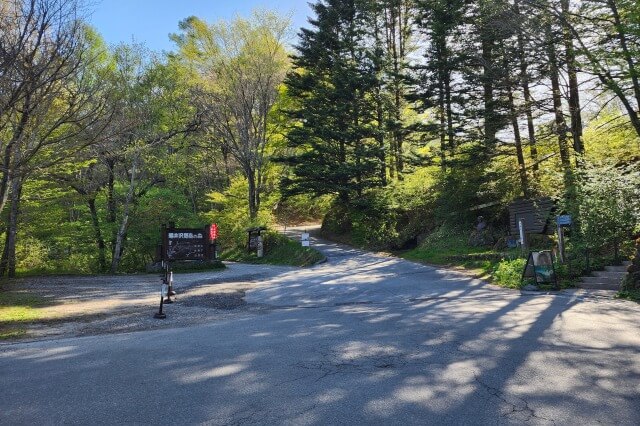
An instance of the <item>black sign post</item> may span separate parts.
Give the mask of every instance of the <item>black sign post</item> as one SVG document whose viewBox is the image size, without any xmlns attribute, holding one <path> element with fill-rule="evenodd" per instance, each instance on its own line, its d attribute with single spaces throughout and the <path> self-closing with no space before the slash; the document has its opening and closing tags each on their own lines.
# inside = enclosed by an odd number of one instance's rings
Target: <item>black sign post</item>
<svg viewBox="0 0 640 426">
<path fill-rule="evenodd" d="M 159 310 L 155 315 L 154 313 L 154 318 L 159 319 L 166 319 L 166 315 L 163 311 L 164 298 L 165 294 L 165 290 L 166 288 L 167 298 L 168 296 L 168 288 L 166 282 L 166 270 L 168 270 L 168 266 L 167 262 L 162 261 L 163 271 L 165 271 L 162 283 Z"/>
</svg>

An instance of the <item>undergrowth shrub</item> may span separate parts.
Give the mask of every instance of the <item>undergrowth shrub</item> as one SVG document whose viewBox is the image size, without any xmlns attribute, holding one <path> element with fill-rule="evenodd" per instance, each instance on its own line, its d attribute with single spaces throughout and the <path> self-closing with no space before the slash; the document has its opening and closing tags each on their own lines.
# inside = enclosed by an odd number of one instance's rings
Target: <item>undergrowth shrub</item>
<svg viewBox="0 0 640 426">
<path fill-rule="evenodd" d="M 519 288 L 522 286 L 521 279 L 524 268 L 527 260 L 519 257 L 518 259 L 500 261 L 496 267 L 493 276 L 497 284 L 504 287 L 513 288 Z"/>
</svg>

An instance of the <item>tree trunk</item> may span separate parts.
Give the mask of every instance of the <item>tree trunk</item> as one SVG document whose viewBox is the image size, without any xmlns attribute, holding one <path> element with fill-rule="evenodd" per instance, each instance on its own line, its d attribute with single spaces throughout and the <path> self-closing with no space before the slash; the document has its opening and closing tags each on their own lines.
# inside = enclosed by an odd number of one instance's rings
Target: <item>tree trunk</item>
<svg viewBox="0 0 640 426">
<path fill-rule="evenodd" d="M 510 114 L 514 135 L 519 175 L 523 194 L 525 198 L 530 198 L 530 193 L 527 173 L 526 170 L 526 166 L 523 153 L 521 135 L 518 120 L 518 116 L 514 100 L 512 88 L 509 86 L 508 91 Z"/>
<path fill-rule="evenodd" d="M 123 216 L 118 230 L 115 236 L 115 242 L 113 247 L 111 268 L 110 271 L 113 275 L 117 272 L 124 249 L 124 242 L 129 222 L 131 204 L 132 204 L 135 193 L 135 188 L 138 158 L 136 157 L 133 162 L 132 166 L 129 190 L 126 197 L 123 209 Z"/>
<path fill-rule="evenodd" d="M 524 98 L 524 109 L 527 120 L 528 137 L 530 157 L 533 164 L 532 169 L 535 177 L 539 171 L 537 145 L 533 115 L 533 99 L 531 93 L 529 81 L 529 65 L 525 53 L 524 35 L 522 29 L 518 26 L 517 43 L 517 52 L 520 68 L 520 77 Z M 514 0 L 514 11 L 517 17 L 522 16 L 519 4 L 519 0 Z"/>
<path fill-rule="evenodd" d="M 387 155 L 385 143 L 385 132 L 386 134 L 384 115 L 385 113 L 382 93 L 383 89 L 383 82 L 377 77 L 375 88 L 376 115 L 377 125 L 377 130 L 376 139 L 378 144 L 379 152 L 378 156 L 380 164 L 379 174 L 380 180 L 383 186 L 387 186 L 387 164 L 386 157 Z M 384 60 L 383 55 L 384 50 L 380 38 L 380 29 L 377 16 L 374 19 L 375 45 L 376 47 L 374 61 L 377 76 L 384 70 L 382 66 Z"/>
<path fill-rule="evenodd" d="M 451 73 L 449 69 L 448 60 L 448 54 L 446 50 L 446 46 L 445 44 L 444 49 L 445 60 L 447 64 L 444 74 L 444 81 L 445 99 L 447 122 L 447 126 L 448 144 L 449 150 L 453 153 L 456 144 L 455 139 L 455 134 L 453 120 L 453 108 L 452 104 L 451 81 Z"/>
<path fill-rule="evenodd" d="M 549 64 L 549 76 L 551 81 L 553 106 L 555 121 L 555 128 L 558 135 L 558 143 L 561 162 L 563 171 L 565 190 L 570 201 L 573 197 L 570 196 L 573 190 L 573 176 L 571 166 L 570 156 L 567 141 L 567 132 L 568 128 L 566 124 L 562 107 L 562 96 L 560 86 L 560 80 L 558 63 L 556 53 L 556 46 L 553 40 L 553 35 L 551 25 L 547 24 L 546 32 L 547 44 L 547 52 Z"/>
<path fill-rule="evenodd" d="M 5 147 L 2 164 L 2 177 L 0 180 L 0 214 L 4 210 L 8 197 L 10 182 L 12 158 L 14 148 L 22 138 L 29 120 L 31 113 L 31 95 L 27 94 L 25 97 L 22 114 L 10 140 Z"/>
<path fill-rule="evenodd" d="M 376 107 L 377 129 L 376 139 L 378 143 L 379 151 L 380 170 L 379 171 L 380 179 L 383 186 L 387 186 L 387 168 L 385 146 L 385 141 L 384 110 L 380 85 L 376 85 Z"/>
<path fill-rule="evenodd" d="M 21 177 L 14 177 L 11 181 L 11 191 L 10 200 L 11 206 L 6 230 L 5 245 L 2 257 L 0 260 L 0 278 L 6 274 L 9 278 L 14 278 L 16 271 L 16 246 L 18 225 L 18 221 L 20 210 L 20 202 L 23 183 Z"/>
<path fill-rule="evenodd" d="M 445 111 L 444 84 L 443 80 L 441 78 L 438 84 L 438 104 L 439 126 L 440 145 L 441 155 L 441 167 L 444 172 L 447 168 L 447 123 Z"/>
<path fill-rule="evenodd" d="M 246 171 L 248 183 L 248 192 L 249 214 L 250 220 L 254 221 L 257 217 L 258 211 L 257 207 L 256 192 L 257 189 L 255 173 L 250 169 Z"/>
<path fill-rule="evenodd" d="M 620 14 L 615 0 L 607 0 L 607 4 L 608 4 L 613 16 L 617 35 L 622 51 L 623 57 L 626 62 L 629 69 L 629 73 L 637 106 L 640 108 L 640 74 L 637 70 L 636 64 L 634 59 L 637 59 L 637 55 L 634 57 L 628 46 L 627 35 L 621 20 Z"/>
<path fill-rule="evenodd" d="M 585 150 L 584 144 L 582 139 L 583 129 L 578 78 L 577 75 L 577 67 L 575 55 L 575 49 L 571 32 L 568 21 L 570 16 L 569 4 L 569 0 L 561 0 L 561 5 L 563 17 L 563 36 L 565 48 L 566 61 L 569 89 L 569 99 L 568 99 L 571 122 L 571 132 L 573 139 L 573 146 L 576 153 L 576 164 L 580 164 L 582 156 Z"/>
<path fill-rule="evenodd" d="M 493 72 L 493 40 L 486 34 L 482 34 L 482 55 L 483 69 L 482 82 L 483 90 L 484 112 L 483 116 L 484 120 L 484 129 L 485 155 L 488 155 L 496 143 L 497 133 L 495 103 L 494 95 Z"/>
<path fill-rule="evenodd" d="M 98 259 L 99 271 L 102 272 L 106 271 L 106 246 L 101 230 L 97 211 L 95 202 L 95 198 L 91 198 L 87 200 L 87 204 L 89 208 L 91 216 L 93 229 L 94 229 L 94 236 L 95 240 L 98 250 Z"/>
<path fill-rule="evenodd" d="M 394 112 L 394 136 L 397 151 L 396 155 L 397 163 L 397 174 L 399 179 L 403 179 L 404 165 L 404 158 L 403 154 L 404 136 L 402 126 L 402 113 L 404 94 L 401 72 L 401 63 L 405 61 L 406 52 L 405 45 L 406 45 L 404 24 L 402 6 L 403 1 L 398 1 L 395 19 L 397 19 L 397 25 L 394 25 L 397 33 L 397 43 L 394 43 L 394 99 L 395 103 Z"/>
</svg>

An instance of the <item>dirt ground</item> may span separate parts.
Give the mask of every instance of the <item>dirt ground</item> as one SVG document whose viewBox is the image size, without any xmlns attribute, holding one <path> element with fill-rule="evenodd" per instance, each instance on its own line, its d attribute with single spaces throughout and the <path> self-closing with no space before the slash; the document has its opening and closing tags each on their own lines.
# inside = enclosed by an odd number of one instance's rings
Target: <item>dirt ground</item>
<svg viewBox="0 0 640 426">
<path fill-rule="evenodd" d="M 41 320 L 20 324 L 27 332 L 18 339 L 24 341 L 137 331 L 173 327 L 179 327 L 225 319 L 231 316 L 254 315 L 270 309 L 266 306 L 248 305 L 244 300 L 245 292 L 260 285 L 261 274 L 250 266 L 238 265 L 231 270 L 193 273 L 176 275 L 174 281 L 177 294 L 173 304 L 164 304 L 163 311 L 167 314 L 167 319 L 155 319 L 154 315 L 159 309 L 161 282 L 159 275 L 37 277 L 18 279 L 4 286 L 5 290 L 37 296 L 45 301 L 39 308 Z M 12 343 L 10 339 L 3 343 Z"/>
</svg>

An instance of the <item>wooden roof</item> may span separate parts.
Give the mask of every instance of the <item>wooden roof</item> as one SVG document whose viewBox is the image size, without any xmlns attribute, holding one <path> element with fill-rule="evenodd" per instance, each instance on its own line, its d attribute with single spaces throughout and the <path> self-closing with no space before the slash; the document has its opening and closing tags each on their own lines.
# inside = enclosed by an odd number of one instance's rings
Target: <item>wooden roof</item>
<svg viewBox="0 0 640 426">
<path fill-rule="evenodd" d="M 524 219 L 525 232 L 533 234 L 545 234 L 547 230 L 547 226 L 552 212 L 555 208 L 555 202 L 550 198 L 546 197 L 537 199 L 522 199 L 516 200 L 509 205 L 510 229 L 512 235 L 519 235 L 518 225 L 519 219 Z"/>
</svg>

